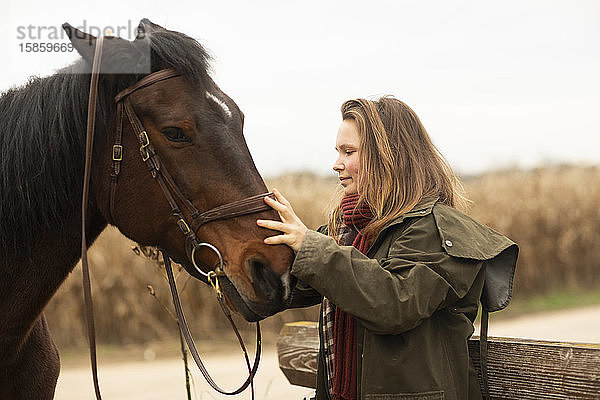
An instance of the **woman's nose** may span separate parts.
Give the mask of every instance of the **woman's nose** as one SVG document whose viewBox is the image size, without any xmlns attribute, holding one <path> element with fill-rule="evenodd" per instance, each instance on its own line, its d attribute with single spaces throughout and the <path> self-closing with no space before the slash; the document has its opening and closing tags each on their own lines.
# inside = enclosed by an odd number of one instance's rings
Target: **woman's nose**
<svg viewBox="0 0 600 400">
<path fill-rule="evenodd" d="M 344 165 L 338 160 L 336 160 L 333 166 L 333 170 L 338 173 L 344 169 Z"/>
</svg>

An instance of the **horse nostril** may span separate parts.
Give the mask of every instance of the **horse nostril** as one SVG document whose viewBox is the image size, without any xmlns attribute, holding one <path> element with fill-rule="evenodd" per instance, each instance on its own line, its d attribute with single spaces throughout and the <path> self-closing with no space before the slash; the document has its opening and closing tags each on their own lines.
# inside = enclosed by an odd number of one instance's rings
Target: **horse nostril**
<svg viewBox="0 0 600 400">
<path fill-rule="evenodd" d="M 263 261 L 259 258 L 251 257 L 246 262 L 251 275 L 253 279 L 254 288 L 258 295 L 263 297 L 270 301 L 281 298 L 284 292 L 281 278 Z"/>
</svg>

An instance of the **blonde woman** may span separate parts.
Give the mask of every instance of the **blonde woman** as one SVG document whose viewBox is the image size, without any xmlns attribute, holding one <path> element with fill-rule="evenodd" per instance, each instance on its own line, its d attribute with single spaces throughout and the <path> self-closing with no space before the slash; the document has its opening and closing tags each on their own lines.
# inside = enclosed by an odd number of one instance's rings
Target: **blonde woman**
<svg viewBox="0 0 600 400">
<path fill-rule="evenodd" d="M 352 400 L 357 399 L 448 399 L 452 400 L 481 399 L 482 395 L 467 345 L 483 291 L 487 266 L 514 271 L 518 249 L 512 241 L 458 211 L 465 203 L 459 182 L 432 142 L 416 114 L 405 103 L 390 97 L 384 97 L 374 101 L 362 99 L 346 101 L 341 107 L 342 121 L 337 134 L 336 145 L 338 156 L 333 168 L 338 173 L 343 192 L 332 211 L 327 225 L 316 231 L 309 230 L 295 214 L 291 204 L 274 188 L 277 201 L 266 197 L 265 201 L 280 214 L 281 221 L 258 220 L 257 225 L 282 232 L 264 240 L 269 244 L 287 244 L 297 253 L 290 272 L 298 280 L 290 300 L 290 307 L 299 307 L 322 303 L 320 326 L 321 347 L 319 354 L 316 399 Z M 509 282 L 503 282 L 510 292 L 512 284 L 512 272 Z"/>
</svg>

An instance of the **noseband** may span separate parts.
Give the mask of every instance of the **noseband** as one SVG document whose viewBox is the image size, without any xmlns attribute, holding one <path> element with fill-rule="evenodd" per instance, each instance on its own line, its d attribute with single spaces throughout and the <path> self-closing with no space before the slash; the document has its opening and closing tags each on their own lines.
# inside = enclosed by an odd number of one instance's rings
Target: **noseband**
<svg viewBox="0 0 600 400">
<path fill-rule="evenodd" d="M 115 224 L 115 194 L 124 154 L 122 140 L 125 114 L 140 145 L 139 153 L 154 180 L 158 183 L 171 209 L 171 213 L 184 238 L 186 253 L 193 268 L 184 263 L 183 267 L 194 277 L 211 284 L 215 287 L 219 303 L 232 325 L 244 353 L 249 372 L 249 376 L 241 387 L 229 393 L 218 387 L 208 374 L 198 354 L 181 308 L 170 263 L 170 257 L 162 251 L 180 328 L 196 363 L 210 385 L 219 392 L 225 394 L 239 394 L 251 384 L 258 367 L 261 339 L 259 326 L 257 321 L 257 345 L 254 363 L 251 369 L 245 347 L 229 313 L 223 303 L 222 295 L 218 287 L 218 275 L 224 275 L 224 262 L 220 251 L 212 244 L 200 241 L 196 234 L 200 227 L 210 222 L 271 210 L 263 198 L 273 193 L 260 194 L 219 206 L 201 213 L 185 196 L 160 160 L 147 132 L 132 105 L 129 97 L 132 93 L 162 81 L 182 75 L 171 69 L 165 69 L 150 74 L 115 96 L 117 107 L 117 126 L 112 148 L 112 163 L 110 173 L 111 186 L 109 196 L 109 215 L 111 224 Z M 86 221 L 94 137 L 98 82 L 103 43 L 103 37 L 97 37 L 91 75 L 86 140 L 86 151 L 82 203 L 82 258 L 83 284 L 87 325 L 93 380 L 97 399 L 101 399 L 97 373 L 97 367 L 93 308 L 87 256 Z M 218 263 L 214 269 L 206 272 L 197 265 L 195 258 L 196 252 L 205 246 L 217 254 Z M 182 208 L 187 211 L 187 217 Z"/>
</svg>

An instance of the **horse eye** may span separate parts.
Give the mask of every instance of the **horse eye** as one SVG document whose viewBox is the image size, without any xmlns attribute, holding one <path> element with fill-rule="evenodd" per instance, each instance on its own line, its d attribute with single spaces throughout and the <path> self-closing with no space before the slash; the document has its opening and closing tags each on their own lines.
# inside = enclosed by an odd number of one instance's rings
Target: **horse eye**
<svg viewBox="0 0 600 400">
<path fill-rule="evenodd" d="M 173 127 L 168 127 L 170 128 L 166 128 L 161 131 L 166 137 L 169 141 L 176 142 L 191 142 L 191 139 L 186 136 L 181 128 Z"/>
</svg>

